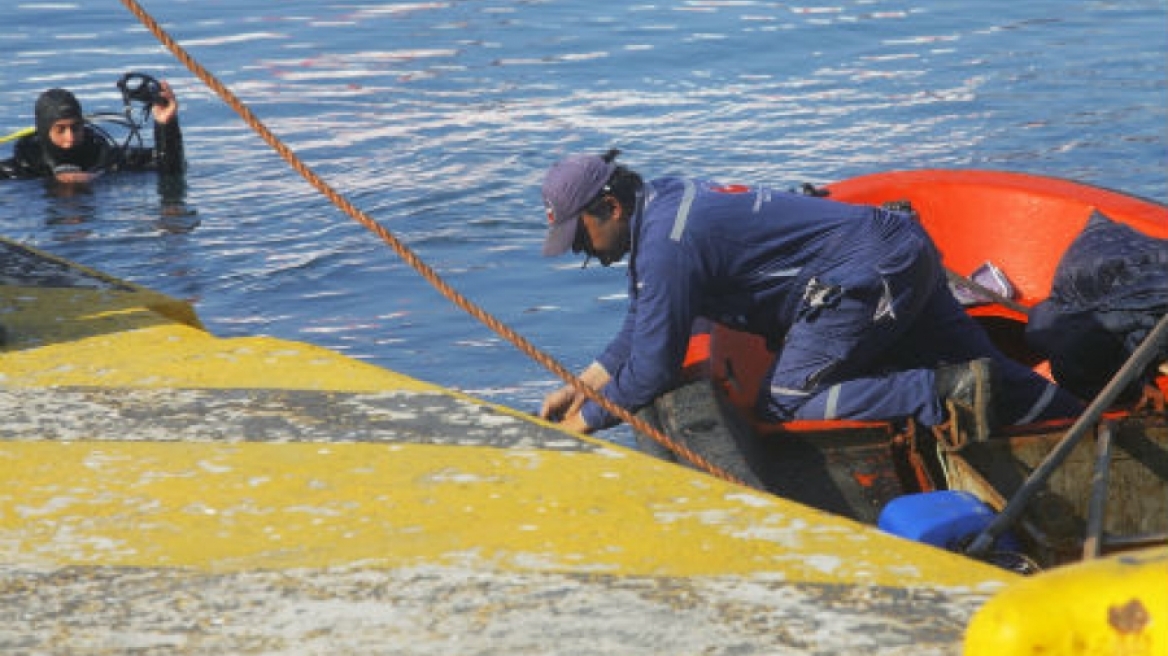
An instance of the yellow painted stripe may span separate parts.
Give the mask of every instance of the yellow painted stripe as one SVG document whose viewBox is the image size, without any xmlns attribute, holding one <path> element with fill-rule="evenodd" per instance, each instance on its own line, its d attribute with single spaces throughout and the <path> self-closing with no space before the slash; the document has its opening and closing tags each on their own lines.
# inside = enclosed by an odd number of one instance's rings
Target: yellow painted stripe
<svg viewBox="0 0 1168 656">
<path fill-rule="evenodd" d="M 909 586 L 957 586 L 983 592 L 1015 577 L 1006 572 L 888 536 L 853 523 L 616 448 L 590 453 L 418 445 L 80 442 L 74 443 L 0 442 L 0 560 L 9 565 L 48 566 L 91 565 L 149 567 L 191 567 L 214 571 L 341 566 L 388 568 L 425 564 L 549 571 L 578 571 L 628 575 L 770 575 L 786 581 Z"/>
<path fill-rule="evenodd" d="M 0 442 L 0 561 L 15 567 L 58 568 L 71 566 L 185 568 L 216 572 L 345 567 L 393 569 L 418 566 L 655 576 L 741 575 L 797 583 L 936 588 L 942 586 L 982 593 L 997 589 L 1014 575 L 617 447 L 603 446 L 580 450 L 546 448 L 548 424 L 527 419 L 533 431 L 497 443 L 524 444 L 523 448 L 465 444 L 372 443 L 302 442 L 185 442 L 108 441 L 118 428 L 117 421 L 68 424 L 77 441 L 40 441 L 35 420 L 22 425 L 18 441 Z M 418 391 L 468 397 L 310 345 L 263 337 L 219 339 L 203 332 L 187 304 L 136 288 L 96 288 L 0 287 L 0 307 L 10 343 L 0 357 L 0 382 L 10 389 L 79 388 L 318 390 L 333 392 Z M 45 395 L 47 403 L 85 395 Z M 238 401 L 215 407 L 246 411 Z M 484 426 L 496 425 L 488 412 L 480 418 Z M 106 440 L 86 439 L 98 429 Z"/>
<path fill-rule="evenodd" d="M 436 392 L 486 405 L 481 400 L 307 343 L 264 337 L 218 338 L 205 331 L 189 304 L 74 265 L 70 266 L 100 282 L 122 286 L 126 289 L 102 289 L 0 286 L 0 323 L 8 340 L 0 356 L 0 383 L 11 388 L 78 386 L 86 387 L 168 389 L 172 388 L 317 390 L 335 392 L 370 392 L 393 391 Z M 510 408 L 492 405 L 496 411 L 530 420 L 530 416 Z"/>
<path fill-rule="evenodd" d="M 411 390 L 438 390 L 435 386 L 307 344 L 263 337 L 216 339 L 204 332 L 181 324 L 165 322 L 143 328 L 102 333 L 69 341 L 51 343 L 39 348 L 13 351 L 3 354 L 2 371 L 4 385 L 26 387 L 83 385 L 93 386 L 158 388 L 177 387 L 301 389 L 344 391 Z"/>
</svg>

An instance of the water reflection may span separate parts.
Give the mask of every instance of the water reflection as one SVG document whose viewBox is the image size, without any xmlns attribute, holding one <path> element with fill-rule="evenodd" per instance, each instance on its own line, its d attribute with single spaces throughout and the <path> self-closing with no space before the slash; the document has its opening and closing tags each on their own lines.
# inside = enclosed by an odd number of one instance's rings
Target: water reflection
<svg viewBox="0 0 1168 656">
<path fill-rule="evenodd" d="M 60 241 L 72 241 L 92 236 L 99 230 L 98 223 L 107 221 L 112 225 L 146 219 L 157 231 L 174 234 L 186 234 L 201 224 L 197 209 L 187 203 L 187 184 L 184 176 L 159 176 L 156 185 L 157 199 L 153 204 L 137 206 L 136 199 L 128 203 L 118 196 L 126 192 L 141 198 L 141 192 L 131 189 L 134 184 L 151 185 L 145 174 L 127 173 L 104 176 L 91 183 L 65 183 L 50 179 L 39 181 L 43 186 L 43 209 L 44 225 L 52 228 L 53 239 Z M 129 177 L 133 180 L 115 180 L 120 176 Z"/>
<path fill-rule="evenodd" d="M 196 209 L 187 204 L 187 183 L 185 174 L 159 174 L 157 184 L 158 195 L 160 200 L 159 209 L 159 218 L 155 224 L 163 231 L 171 233 L 187 233 L 195 229 L 200 223 Z"/>
<path fill-rule="evenodd" d="M 1164 200 L 1168 109 L 1164 56 L 1168 44 L 1163 1 L 1093 2 L 987 0 L 981 3 L 857 0 L 798 5 L 750 0 L 698 0 L 682 3 L 568 2 L 524 1 L 375 3 L 242 1 L 156 3 L 155 16 L 319 175 L 414 249 L 459 289 L 574 369 L 586 365 L 622 319 L 623 271 L 576 272 L 577 264 L 538 258 L 543 226 L 537 186 L 545 168 L 562 153 L 620 145 L 633 166 L 651 175 L 694 174 L 787 187 L 895 168 L 1004 168 L 1070 177 Z M 409 374 L 529 408 L 546 388 L 547 375 L 458 313 L 384 247 L 317 194 L 215 96 L 168 55 L 116 3 L 76 0 L 70 3 L 18 3 L 6 16 L 11 25 L 0 37 L 0 132 L 24 127 L 35 95 L 48 86 L 67 86 L 98 102 L 117 103 L 113 80 L 131 65 L 170 80 L 182 100 L 189 170 L 179 203 L 144 177 L 102 180 L 87 197 L 26 199 L 14 187 L 0 188 L 2 233 L 28 241 L 83 240 L 61 254 L 175 295 L 198 299 L 198 311 L 212 330 L 224 336 L 264 332 L 341 349 Z"/>
<path fill-rule="evenodd" d="M 46 203 L 45 225 L 52 227 L 53 240 L 62 241 L 73 241 L 82 240 L 91 235 L 93 231 L 89 225 L 95 220 L 98 206 L 92 183 L 62 183 L 52 179 L 44 180 L 44 186 Z"/>
</svg>

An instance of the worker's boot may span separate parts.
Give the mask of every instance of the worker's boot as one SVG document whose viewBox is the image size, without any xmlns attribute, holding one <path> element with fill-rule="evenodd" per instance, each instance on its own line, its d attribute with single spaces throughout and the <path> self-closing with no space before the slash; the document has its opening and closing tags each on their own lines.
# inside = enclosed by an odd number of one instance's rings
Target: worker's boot
<svg viewBox="0 0 1168 656">
<path fill-rule="evenodd" d="M 993 402 L 993 392 L 995 373 L 995 363 L 987 357 L 959 364 L 942 366 L 935 370 L 935 390 L 948 414 L 948 429 L 955 446 L 971 441 L 986 441 L 997 428 Z"/>
</svg>

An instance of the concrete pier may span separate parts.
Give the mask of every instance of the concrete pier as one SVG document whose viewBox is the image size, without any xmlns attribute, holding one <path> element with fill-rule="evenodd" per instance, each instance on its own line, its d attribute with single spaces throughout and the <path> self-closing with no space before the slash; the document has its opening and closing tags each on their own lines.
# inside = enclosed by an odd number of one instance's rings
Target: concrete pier
<svg viewBox="0 0 1168 656">
<path fill-rule="evenodd" d="M 0 319 L 5 340 L 0 370 L 0 653 L 25 654 L 960 654 L 963 631 L 974 611 L 1017 576 L 592 438 L 571 434 L 535 418 L 306 344 L 263 337 L 220 339 L 204 331 L 190 305 L 8 242 L 0 242 Z"/>
</svg>

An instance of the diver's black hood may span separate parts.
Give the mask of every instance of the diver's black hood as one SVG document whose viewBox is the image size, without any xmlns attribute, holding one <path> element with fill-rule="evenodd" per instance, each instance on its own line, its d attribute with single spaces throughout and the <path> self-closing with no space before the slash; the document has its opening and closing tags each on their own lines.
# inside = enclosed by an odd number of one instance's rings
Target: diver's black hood
<svg viewBox="0 0 1168 656">
<path fill-rule="evenodd" d="M 44 92 L 38 97 L 35 108 L 36 130 L 43 151 L 50 166 L 66 163 L 78 163 L 70 161 L 82 156 L 79 148 L 75 148 L 71 151 L 66 151 L 54 145 L 49 136 L 50 129 L 55 122 L 65 119 L 84 119 L 80 103 L 72 93 L 65 89 L 53 88 Z"/>
<path fill-rule="evenodd" d="M 64 89 L 55 88 L 46 91 L 39 96 L 35 106 L 36 129 L 37 134 L 44 140 L 48 140 L 49 130 L 54 123 L 63 119 L 83 119 L 82 109 L 80 103 L 72 93 Z"/>
</svg>

